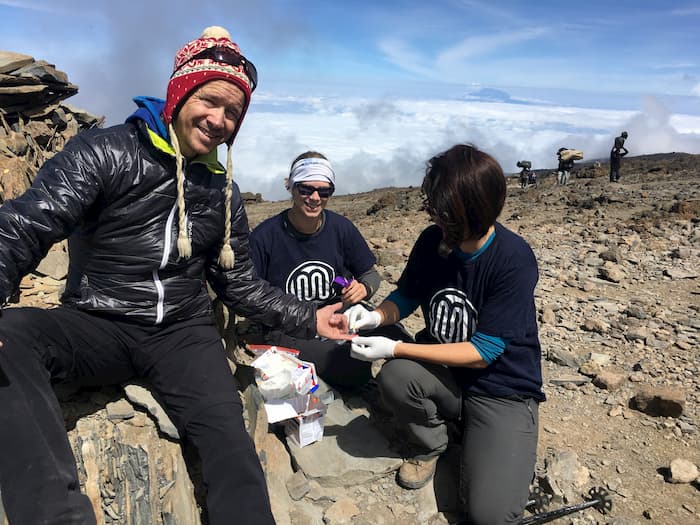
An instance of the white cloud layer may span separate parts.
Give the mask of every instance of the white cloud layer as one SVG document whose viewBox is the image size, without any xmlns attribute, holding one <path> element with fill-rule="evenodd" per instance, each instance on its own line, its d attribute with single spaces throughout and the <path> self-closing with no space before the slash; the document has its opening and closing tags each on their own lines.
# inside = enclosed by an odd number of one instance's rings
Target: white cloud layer
<svg viewBox="0 0 700 525">
<path fill-rule="evenodd" d="M 522 159 L 531 160 L 535 169 L 554 168 L 556 163 L 555 151 L 562 146 L 583 149 L 586 159 L 607 158 L 614 137 L 625 129 L 629 134 L 627 145 L 631 155 L 672 151 L 700 153 L 700 116 L 671 114 L 654 98 L 645 99 L 640 112 L 488 102 L 451 100 L 411 100 L 327 99 L 323 98 L 279 100 L 261 96 L 250 110 L 234 148 L 234 175 L 243 191 L 261 192 L 268 201 L 288 198 L 282 184 L 291 162 L 299 153 L 311 149 L 324 153 L 334 165 L 339 193 L 355 193 L 388 186 L 420 185 L 426 161 L 433 155 L 459 142 L 470 142 L 495 156 L 507 173 L 517 171 L 516 162 Z"/>
</svg>

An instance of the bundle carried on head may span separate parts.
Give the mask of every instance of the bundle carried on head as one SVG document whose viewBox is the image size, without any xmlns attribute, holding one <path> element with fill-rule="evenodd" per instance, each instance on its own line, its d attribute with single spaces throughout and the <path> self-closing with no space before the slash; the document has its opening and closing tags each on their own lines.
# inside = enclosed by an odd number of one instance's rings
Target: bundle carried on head
<svg viewBox="0 0 700 525">
<path fill-rule="evenodd" d="M 516 166 L 520 168 L 524 168 L 529 169 L 531 168 L 531 161 L 527 160 L 521 160 L 516 163 Z"/>
<path fill-rule="evenodd" d="M 558 152 L 560 157 L 564 160 L 582 160 L 584 157 L 583 151 L 574 149 L 562 149 Z"/>
</svg>

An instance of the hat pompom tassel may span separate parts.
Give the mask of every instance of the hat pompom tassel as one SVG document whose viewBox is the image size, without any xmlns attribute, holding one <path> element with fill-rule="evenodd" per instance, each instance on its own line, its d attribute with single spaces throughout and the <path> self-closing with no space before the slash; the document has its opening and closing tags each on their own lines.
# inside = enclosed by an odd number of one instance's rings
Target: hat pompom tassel
<svg viewBox="0 0 700 525">
<path fill-rule="evenodd" d="M 225 243 L 220 252 L 219 259 L 219 264 L 223 269 L 228 270 L 232 269 L 234 265 L 234 253 L 229 243 Z"/>
<path fill-rule="evenodd" d="M 201 38 L 225 39 L 230 40 L 231 36 L 228 30 L 220 26 L 209 26 L 202 31 Z"/>
</svg>

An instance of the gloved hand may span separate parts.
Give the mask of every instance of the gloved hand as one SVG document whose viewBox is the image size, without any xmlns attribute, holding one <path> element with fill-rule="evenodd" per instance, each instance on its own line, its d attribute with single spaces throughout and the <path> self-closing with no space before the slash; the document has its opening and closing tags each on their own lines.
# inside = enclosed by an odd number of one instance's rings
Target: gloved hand
<svg viewBox="0 0 700 525">
<path fill-rule="evenodd" d="M 375 310 L 369 311 L 363 306 L 358 304 L 351 307 L 344 312 L 348 319 L 348 323 L 350 331 L 355 331 L 361 329 L 372 329 L 378 327 L 381 322 L 381 315 Z"/>
<path fill-rule="evenodd" d="M 364 361 L 372 361 L 380 359 L 388 359 L 394 357 L 394 350 L 396 346 L 400 341 L 393 340 L 382 336 L 373 336 L 369 337 L 357 336 L 351 340 L 351 350 L 350 354 L 353 358 Z"/>
</svg>

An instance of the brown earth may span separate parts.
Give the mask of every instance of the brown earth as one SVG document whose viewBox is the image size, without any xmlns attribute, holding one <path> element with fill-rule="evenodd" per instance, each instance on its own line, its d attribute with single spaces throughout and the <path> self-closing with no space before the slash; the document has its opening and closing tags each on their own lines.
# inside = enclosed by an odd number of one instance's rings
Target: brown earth
<svg viewBox="0 0 700 525">
<path fill-rule="evenodd" d="M 544 388 L 548 399 L 541 407 L 538 472 L 545 471 L 545 458 L 555 451 L 574 451 L 585 474 L 572 503 L 580 502 L 590 488 L 601 486 L 610 492 L 614 506 L 607 517 L 591 509 L 560 519 L 560 523 L 644 523 L 677 524 L 700 523 L 700 483 L 669 483 L 669 464 L 678 457 L 700 466 L 698 406 L 700 383 L 698 376 L 700 289 L 700 155 L 663 154 L 624 159 L 621 183 L 609 184 L 605 167 L 589 164 L 576 168 L 567 187 L 557 187 L 552 172 L 539 172 L 539 186 L 521 190 L 514 177 L 509 183 L 508 198 L 500 222 L 529 241 L 539 259 L 540 279 L 536 296 L 543 353 Z M 428 225 L 427 215 L 420 210 L 421 197 L 418 188 L 385 188 L 366 193 L 333 197 L 328 207 L 347 216 L 358 226 L 378 258 L 378 268 L 385 280 L 376 298 L 380 299 L 390 292 L 420 231 Z M 681 418 L 651 416 L 633 408 L 632 398 L 643 386 L 672 388 L 686 398 Z M 592 352 L 609 358 L 603 369 L 621 379 L 621 386 L 596 387 L 593 382 L 566 382 L 566 377 L 585 378 L 576 367 L 586 362 Z M 288 201 L 248 204 L 251 226 L 289 206 Z M 411 495 L 390 482 L 380 484 L 385 511 L 390 501 L 411 503 Z M 374 523 L 381 511 L 376 504 L 364 507 L 351 523 Z M 618 282 L 600 278 L 603 259 L 610 261 L 623 273 Z M 405 320 L 412 333 L 423 327 L 419 313 Z M 562 365 L 561 352 L 573 358 L 573 364 Z M 405 517 L 384 523 L 414 523 Z M 356 501 L 361 501 L 363 492 L 358 487 Z"/>
</svg>

